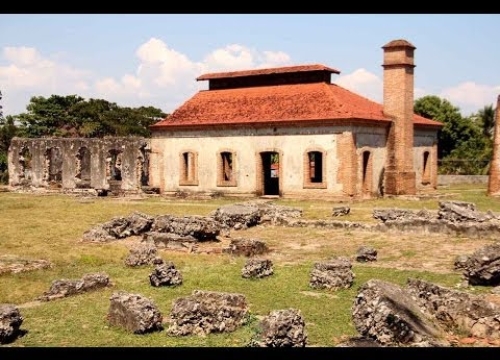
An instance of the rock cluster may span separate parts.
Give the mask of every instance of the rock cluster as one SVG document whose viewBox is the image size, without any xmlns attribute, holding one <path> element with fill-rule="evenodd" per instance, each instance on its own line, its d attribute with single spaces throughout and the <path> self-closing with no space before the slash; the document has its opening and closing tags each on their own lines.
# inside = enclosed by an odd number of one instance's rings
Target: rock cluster
<svg viewBox="0 0 500 360">
<path fill-rule="evenodd" d="M 111 285 L 110 279 L 108 275 L 104 273 L 85 274 L 82 278 L 77 280 L 65 279 L 54 280 L 51 285 L 50 289 L 41 296 L 38 297 L 37 300 L 44 301 L 48 301 L 56 299 L 79 294 L 107 287 Z"/>
<path fill-rule="evenodd" d="M 194 290 L 191 296 L 178 298 L 174 301 L 170 316 L 170 327 L 166 330 L 170 335 L 179 336 L 194 334 L 203 336 L 213 332 L 231 332 L 243 325 L 248 321 L 248 306 L 245 295 L 240 294 L 198 290 Z"/>
<path fill-rule="evenodd" d="M 325 262 L 318 262 L 314 264 L 314 267 L 310 275 L 310 280 L 309 285 L 314 288 L 319 289 L 332 289 L 330 290 L 346 289 L 351 287 L 354 281 L 355 275 L 352 270 L 352 265 L 349 259 L 342 257 L 338 257 Z"/>
<path fill-rule="evenodd" d="M 122 327 L 127 331 L 136 334 L 143 334 L 155 331 L 161 331 L 163 328 L 162 324 L 163 316 L 153 301 L 141 295 L 128 293 L 123 291 L 119 291 L 112 294 L 110 298 L 110 304 L 107 317 L 110 324 L 114 326 Z"/>
</svg>

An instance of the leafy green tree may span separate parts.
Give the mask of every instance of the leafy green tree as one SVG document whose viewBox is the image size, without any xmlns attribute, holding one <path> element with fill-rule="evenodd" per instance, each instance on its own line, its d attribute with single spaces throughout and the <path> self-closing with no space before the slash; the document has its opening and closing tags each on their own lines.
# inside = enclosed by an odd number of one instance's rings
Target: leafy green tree
<svg viewBox="0 0 500 360">
<path fill-rule="evenodd" d="M 495 122 L 495 110 L 492 105 L 488 105 L 481 108 L 475 116 L 474 116 L 483 130 L 483 134 L 487 137 L 493 138 Z"/>
<path fill-rule="evenodd" d="M 457 174 L 483 174 L 487 170 L 491 155 L 492 144 L 488 136 L 485 135 L 490 131 L 485 130 L 485 124 L 483 120 L 479 121 L 474 121 L 475 117 L 463 117 L 460 112 L 459 108 L 450 103 L 449 101 L 430 94 L 416 100 L 414 106 L 414 111 L 419 115 L 439 121 L 444 124 L 438 135 L 438 156 L 441 164 L 439 169 L 440 173 Z"/>
<path fill-rule="evenodd" d="M 103 99 L 86 99 L 76 95 L 63 96 L 53 95 L 48 98 L 41 97 L 32 97 L 25 113 L 17 115 L 15 120 L 20 123 L 20 135 L 28 137 L 43 137 L 47 136 L 64 137 L 93 137 L 116 136 L 150 136 L 149 126 L 158 120 L 167 116 L 160 109 L 142 106 L 138 108 L 122 107 Z"/>
</svg>

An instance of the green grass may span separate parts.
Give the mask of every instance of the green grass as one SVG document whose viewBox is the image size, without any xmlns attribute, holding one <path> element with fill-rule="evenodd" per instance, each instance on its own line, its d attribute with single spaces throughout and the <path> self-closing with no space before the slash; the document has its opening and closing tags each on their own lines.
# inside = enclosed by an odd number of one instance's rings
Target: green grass
<svg viewBox="0 0 500 360">
<path fill-rule="evenodd" d="M 392 269 L 389 255 L 384 266 L 354 264 L 355 282 L 350 289 L 336 291 L 316 290 L 309 287 L 309 275 L 315 261 L 338 255 L 349 255 L 360 242 L 374 241 L 384 249 L 395 245 L 383 235 L 352 232 L 332 232 L 322 229 L 253 228 L 233 236 L 262 236 L 276 253 L 273 277 L 255 280 L 241 278 L 241 271 L 246 259 L 222 254 L 191 254 L 169 251 L 160 251 L 162 259 L 173 261 L 185 280 L 181 286 L 155 288 L 150 285 L 148 277 L 153 267 L 128 268 L 123 261 L 128 253 L 127 247 L 119 240 L 104 244 L 81 242 L 81 237 L 86 230 L 115 216 L 125 216 L 137 211 L 153 215 L 167 214 L 178 215 L 207 215 L 221 205 L 244 200 L 221 198 L 210 200 L 173 200 L 155 197 L 139 200 L 129 200 L 121 198 L 94 198 L 85 201 L 81 198 L 61 195 L 34 195 L 3 192 L 0 196 L 0 256 L 14 256 L 26 259 L 43 259 L 54 263 L 53 268 L 22 273 L 0 275 L 0 303 L 10 303 L 18 305 L 25 320 L 21 326 L 29 332 L 8 346 L 18 347 L 110 346 L 159 347 L 244 347 L 256 333 L 256 316 L 266 315 L 274 309 L 299 308 L 305 320 L 309 346 L 332 346 L 338 337 L 357 335 L 351 320 L 351 308 L 359 287 L 372 277 L 404 285 L 409 277 L 417 277 L 446 286 L 453 286 L 459 282 L 459 273 Z M 240 293 L 245 295 L 253 321 L 232 333 L 197 336 L 171 337 L 164 331 L 143 335 L 134 335 L 109 325 L 106 319 L 111 293 L 120 290 L 140 294 L 153 300 L 166 320 L 176 298 L 189 295 L 196 289 Z M 35 299 L 49 289 L 53 279 L 80 279 L 85 273 L 106 272 L 110 277 L 113 287 L 53 301 L 31 304 Z M 386 199 L 375 199 L 350 204 L 352 214 L 339 220 L 373 221 L 370 217 L 374 207 L 422 208 L 437 209 L 438 199 L 421 201 Z M 275 203 L 303 209 L 304 218 L 312 219 L 331 218 L 331 209 L 340 203 L 280 200 Z M 476 202 L 480 211 L 500 211 L 499 200 L 486 197 L 484 189 L 447 189 L 455 194 L 453 199 Z M 403 262 L 418 257 L 419 252 L 412 248 L 405 249 L 406 240 L 401 242 L 401 250 L 393 255 Z M 290 249 L 291 242 L 305 249 Z M 459 244 L 469 239 L 454 239 Z M 306 247 L 321 242 L 321 247 Z"/>
</svg>

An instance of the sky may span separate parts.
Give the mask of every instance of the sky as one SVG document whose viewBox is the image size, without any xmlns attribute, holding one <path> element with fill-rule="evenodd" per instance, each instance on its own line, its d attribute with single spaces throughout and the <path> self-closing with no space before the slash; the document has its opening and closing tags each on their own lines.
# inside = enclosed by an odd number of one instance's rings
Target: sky
<svg viewBox="0 0 500 360">
<path fill-rule="evenodd" d="M 382 104 L 383 84 L 383 45 L 395 39 L 404 39 L 415 45 L 415 99 L 428 95 L 435 95 L 448 100 L 466 117 L 488 105 L 496 106 L 496 99 L 500 92 L 500 47 L 497 42 L 500 31 L 500 14 L 126 14 L 0 14 L 0 88 L 4 115 L 15 115 L 25 112 L 32 96 L 69 95 L 75 94 L 87 99 L 92 98 L 104 99 L 122 106 L 154 106 L 170 114 L 198 91 L 207 89 L 207 81 L 195 81 L 203 73 L 306 64 L 320 64 L 339 70 L 339 75 L 332 74 L 332 82 Z"/>
</svg>

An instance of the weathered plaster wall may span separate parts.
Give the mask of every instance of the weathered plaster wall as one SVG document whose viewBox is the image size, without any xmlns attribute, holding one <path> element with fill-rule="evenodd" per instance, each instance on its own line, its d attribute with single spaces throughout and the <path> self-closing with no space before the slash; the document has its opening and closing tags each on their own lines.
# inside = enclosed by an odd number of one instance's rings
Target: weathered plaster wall
<svg viewBox="0 0 500 360">
<path fill-rule="evenodd" d="M 363 151 L 371 151 L 373 174 L 371 179 L 372 189 L 376 192 L 385 162 L 385 153 L 386 129 L 381 127 L 351 126 L 334 126 L 336 127 L 246 129 L 236 130 L 226 129 L 197 132 L 180 131 L 176 132 L 155 132 L 151 141 L 151 186 L 158 187 L 165 193 L 181 191 L 210 192 L 223 192 L 236 195 L 255 194 L 258 184 L 258 172 L 259 152 L 274 151 L 280 153 L 280 191 L 282 196 L 318 198 L 346 196 L 343 192 L 345 184 L 340 181 L 338 174 L 344 164 L 339 160 L 343 155 L 343 147 L 338 145 L 341 134 L 347 132 L 354 132 L 357 161 L 361 161 Z M 325 188 L 304 188 L 304 154 L 312 149 L 322 151 L 326 154 L 324 159 L 325 165 L 324 180 Z M 231 150 L 235 155 L 235 171 L 237 187 L 217 187 L 217 155 L 222 150 Z M 179 158 L 180 154 L 187 151 L 194 152 L 197 156 L 197 181 L 195 185 L 184 186 L 179 184 L 181 166 Z M 349 171 L 355 171 L 354 177 L 361 179 L 361 165 Z M 359 193 L 361 189 L 360 184 L 355 191 Z"/>
<path fill-rule="evenodd" d="M 436 189 L 437 185 L 437 131 L 429 129 L 416 129 L 415 133 L 413 155 L 413 165 L 416 175 L 416 186 L 417 190 L 422 191 L 428 189 Z M 429 152 L 428 159 L 427 158 L 429 168 L 426 170 L 430 172 L 424 176 L 424 153 Z"/>
<path fill-rule="evenodd" d="M 144 182 L 144 177 L 148 174 L 149 140 L 142 138 L 106 138 L 102 139 L 68 138 L 41 138 L 37 139 L 13 138 L 9 150 L 8 164 L 9 168 L 9 185 L 14 188 L 19 187 L 72 189 L 80 188 L 109 189 L 113 178 L 110 172 L 110 161 L 119 160 L 116 164 L 121 173 L 121 178 L 118 182 L 119 189 L 127 191 L 140 189 Z M 87 157 L 82 161 L 81 157 L 82 149 L 88 149 Z M 57 149 L 52 154 L 59 154 L 61 158 L 54 158 L 51 154 L 51 149 Z M 145 174 L 141 172 L 141 167 L 145 167 Z M 113 153 L 119 156 L 112 160 Z M 82 165 L 85 166 L 82 179 Z M 58 168 L 54 169 L 54 163 Z"/>
</svg>

